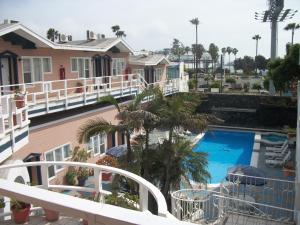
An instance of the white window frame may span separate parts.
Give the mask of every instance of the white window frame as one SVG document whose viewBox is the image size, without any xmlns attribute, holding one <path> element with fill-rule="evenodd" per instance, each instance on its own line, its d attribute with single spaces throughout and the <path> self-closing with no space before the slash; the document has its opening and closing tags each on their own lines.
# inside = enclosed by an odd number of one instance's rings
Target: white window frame
<svg viewBox="0 0 300 225">
<path fill-rule="evenodd" d="M 53 69 L 51 68 L 53 67 L 52 58 L 51 56 L 22 56 L 21 58 L 22 60 L 22 64 L 21 62 L 22 67 L 22 71 L 23 81 L 25 81 L 24 76 L 24 70 L 23 59 L 29 59 L 30 61 L 31 80 L 30 84 L 31 83 L 44 81 L 44 75 L 47 74 L 52 74 Z M 42 79 L 41 81 L 37 81 L 35 80 L 34 71 L 33 59 L 39 59 L 41 66 L 42 75 Z M 50 65 L 50 71 L 48 72 L 44 72 L 43 58 L 44 59 L 49 59 Z"/>
<path fill-rule="evenodd" d="M 91 137 L 90 138 L 89 142 L 87 143 L 87 147 L 88 151 L 93 153 L 94 156 L 98 155 L 102 155 L 106 153 L 107 147 L 107 134 L 105 133 L 100 133 L 102 134 L 98 134 Z M 94 140 L 95 136 L 98 140 L 99 146 L 100 146 L 99 148 L 99 152 L 96 153 L 94 147 Z M 102 135 L 104 135 L 104 143 L 102 143 L 100 142 L 101 138 L 99 137 Z M 101 145 L 104 145 L 104 151 L 102 154 L 101 151 Z"/>
<path fill-rule="evenodd" d="M 112 72 L 112 76 L 115 76 L 124 74 L 126 67 L 126 62 L 125 58 L 112 58 L 112 67 L 111 65 L 112 69 L 111 67 Z M 118 68 L 121 64 L 122 62 L 123 64 L 123 68 Z M 116 74 L 114 74 L 114 69 L 116 70 Z M 116 68 L 114 68 L 114 65 L 116 65 Z"/>
<path fill-rule="evenodd" d="M 154 83 L 159 82 L 160 82 L 161 79 L 163 74 L 163 69 L 161 68 L 155 68 L 154 71 L 155 72 L 154 77 Z M 159 78 L 157 81 L 157 76 Z M 158 73 L 159 71 L 159 75 Z"/>
<path fill-rule="evenodd" d="M 143 69 L 133 69 L 133 74 L 138 74 L 144 78 L 145 78 L 145 70 Z"/>
<path fill-rule="evenodd" d="M 89 78 L 93 77 L 91 62 L 91 57 L 70 57 L 70 71 L 73 73 L 77 73 L 78 77 L 79 78 L 86 78 L 85 75 L 85 71 L 87 70 L 86 67 L 86 60 L 88 60 L 88 67 L 89 75 L 88 79 Z M 78 64 L 79 66 L 78 60 L 81 59 L 82 59 L 84 63 L 83 64 L 84 76 L 82 77 L 79 75 L 79 68 Z M 75 59 L 76 61 L 76 66 L 77 70 L 73 70 L 72 65 L 72 60 Z"/>
<path fill-rule="evenodd" d="M 71 153 L 70 156 L 65 158 L 64 155 L 64 147 L 68 145 L 69 145 L 70 153 L 71 151 L 71 143 L 67 143 L 62 145 L 61 145 L 51 149 L 45 152 L 44 153 L 44 160 L 47 161 L 46 156 L 48 154 L 52 153 L 54 161 L 57 161 L 55 155 L 55 150 L 60 149 L 61 151 L 62 156 L 62 160 L 58 162 L 60 162 L 67 161 L 71 159 Z M 49 179 L 54 178 L 57 176 L 55 175 L 65 169 L 64 167 L 57 169 L 57 165 L 54 165 L 54 176 L 50 177 L 48 177 Z"/>
</svg>

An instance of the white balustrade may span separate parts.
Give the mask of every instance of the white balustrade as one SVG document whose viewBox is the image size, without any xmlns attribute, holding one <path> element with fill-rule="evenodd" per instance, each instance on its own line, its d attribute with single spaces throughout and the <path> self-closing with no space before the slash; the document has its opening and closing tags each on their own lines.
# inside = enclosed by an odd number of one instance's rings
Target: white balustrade
<svg viewBox="0 0 300 225">
<path fill-rule="evenodd" d="M 52 162 L 44 161 L 42 162 L 33 162 L 17 164 L 12 164 L 0 166 L 0 172 L 3 172 L 7 170 L 17 168 L 24 167 L 24 168 L 37 166 L 41 166 L 41 175 L 42 185 L 36 186 L 37 187 L 47 190 L 59 189 L 64 190 L 70 190 L 90 192 L 99 193 L 103 196 L 108 194 L 111 192 L 102 190 L 101 175 L 102 171 L 109 172 L 113 174 L 117 174 L 123 176 L 132 180 L 136 182 L 139 186 L 139 211 L 147 211 L 148 207 L 148 193 L 151 193 L 156 201 L 158 209 L 158 216 L 164 217 L 173 218 L 171 214 L 168 211 L 166 202 L 164 197 L 157 187 L 152 184 L 141 177 L 137 175 L 127 171 L 120 169 L 112 167 L 98 165 L 89 163 L 69 162 Z M 58 185 L 54 185 L 49 183 L 48 172 L 48 167 L 58 165 L 59 165 L 66 168 L 71 166 L 76 167 L 83 167 L 94 170 L 94 188 L 87 187 L 71 186 L 64 185 L 62 184 Z M 8 195 L 11 190 L 5 190 L 6 185 L 1 180 L 0 185 L 0 195 L 8 197 L 15 197 Z M 22 200 L 25 202 L 27 194 L 34 197 L 34 193 L 23 193 Z M 48 199 L 50 206 L 51 204 L 51 199 Z M 77 201 L 74 198 L 73 201 Z"/>
</svg>

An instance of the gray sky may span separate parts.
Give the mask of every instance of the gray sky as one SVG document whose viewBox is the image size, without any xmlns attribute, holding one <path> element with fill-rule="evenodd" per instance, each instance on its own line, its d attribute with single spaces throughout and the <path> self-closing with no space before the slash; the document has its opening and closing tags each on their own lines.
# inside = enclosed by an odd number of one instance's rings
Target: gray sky
<svg viewBox="0 0 300 225">
<path fill-rule="evenodd" d="M 259 42 L 259 53 L 269 58 L 270 52 L 270 24 L 254 21 L 254 11 L 261 12 L 267 9 L 267 0 L 50 0 L 0 0 L 0 21 L 6 18 L 17 20 L 41 35 L 45 36 L 47 29 L 53 27 L 62 33 L 73 35 L 73 40 L 85 38 L 87 28 L 98 33 L 103 33 L 107 36 L 112 36 L 111 26 L 117 24 L 127 33 L 126 40 L 134 50 L 156 50 L 171 46 L 173 38 L 177 38 L 186 45 L 190 45 L 195 42 L 195 28 L 188 21 L 197 16 L 201 22 L 199 29 L 199 42 L 208 48 L 209 43 L 214 43 L 220 48 L 229 46 L 236 47 L 239 51 L 238 56 L 255 55 L 255 42 L 251 37 L 255 34 L 259 34 L 263 37 Z M 278 47 L 280 57 L 285 53 L 285 44 L 291 40 L 291 32 L 284 31 L 283 27 L 289 22 L 300 22 L 300 12 L 298 12 L 293 19 L 279 24 Z M 290 8 L 300 10 L 300 0 L 285 0 L 285 8 Z M 300 29 L 295 34 L 295 42 L 300 42 Z"/>
</svg>

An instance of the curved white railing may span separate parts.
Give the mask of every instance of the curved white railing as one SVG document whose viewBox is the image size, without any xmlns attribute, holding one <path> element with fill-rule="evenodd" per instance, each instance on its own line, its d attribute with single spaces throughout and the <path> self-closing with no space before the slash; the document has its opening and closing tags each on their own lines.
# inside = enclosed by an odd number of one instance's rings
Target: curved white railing
<svg viewBox="0 0 300 225">
<path fill-rule="evenodd" d="M 128 178 L 136 182 L 139 186 L 139 211 L 148 211 L 148 192 L 150 192 L 156 200 L 158 209 L 158 215 L 164 217 L 170 217 L 171 214 L 168 211 L 166 202 L 164 197 L 157 187 L 152 184 L 141 177 L 137 175 L 127 171 L 120 169 L 112 167 L 93 164 L 89 163 L 71 162 L 44 162 L 33 162 L 18 164 L 6 165 L 0 166 L 0 172 L 3 170 L 24 167 L 37 166 L 41 166 L 42 185 L 38 186 L 44 189 L 52 189 L 75 190 L 105 194 L 108 194 L 108 192 L 102 190 L 102 181 L 101 183 L 102 175 L 101 177 L 102 172 L 109 172 L 114 174 L 118 174 Z M 93 188 L 80 187 L 76 186 L 58 185 L 53 185 L 49 184 L 48 175 L 48 167 L 56 165 L 64 166 L 85 167 L 94 170 L 94 181 L 95 187 Z"/>
</svg>

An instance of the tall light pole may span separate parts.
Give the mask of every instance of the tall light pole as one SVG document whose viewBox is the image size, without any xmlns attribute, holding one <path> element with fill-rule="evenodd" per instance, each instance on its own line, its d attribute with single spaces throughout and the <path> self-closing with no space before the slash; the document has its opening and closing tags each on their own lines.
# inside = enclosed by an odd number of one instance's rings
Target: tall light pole
<svg viewBox="0 0 300 225">
<path fill-rule="evenodd" d="M 284 0 L 268 0 L 268 4 L 269 6 L 268 10 L 264 11 L 265 12 L 259 13 L 255 12 L 255 19 L 264 22 L 270 22 L 271 24 L 271 59 L 275 59 L 277 56 L 278 35 L 278 22 L 282 22 L 289 19 L 293 18 L 293 17 L 297 11 L 298 10 L 288 9 L 283 9 L 284 7 Z"/>
<path fill-rule="evenodd" d="M 194 25 L 195 25 L 196 31 L 196 45 L 194 51 L 195 51 L 195 55 L 194 59 L 196 74 L 196 91 L 198 88 L 198 60 L 197 56 L 198 40 L 198 30 L 199 20 L 197 17 L 189 21 Z"/>
<path fill-rule="evenodd" d="M 256 41 L 256 50 L 255 61 L 254 59 L 255 63 L 255 71 L 257 75 L 257 65 L 256 60 L 258 53 L 258 42 L 261 38 L 261 36 L 257 34 L 253 36 L 252 39 Z"/>
</svg>

